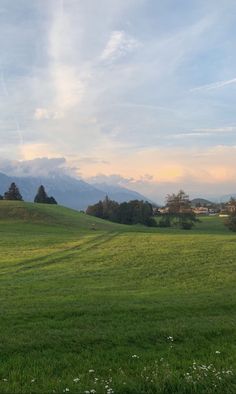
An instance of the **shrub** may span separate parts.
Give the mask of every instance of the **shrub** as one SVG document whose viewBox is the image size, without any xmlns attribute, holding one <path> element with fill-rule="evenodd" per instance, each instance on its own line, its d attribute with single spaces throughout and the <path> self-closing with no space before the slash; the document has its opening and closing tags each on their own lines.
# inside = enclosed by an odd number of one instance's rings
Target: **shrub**
<svg viewBox="0 0 236 394">
<path fill-rule="evenodd" d="M 235 232 L 236 232 L 236 214 L 234 211 L 234 213 L 230 215 L 228 219 L 227 219 L 225 223 L 226 227 L 228 227 L 229 230 Z"/>
<path fill-rule="evenodd" d="M 169 216 L 168 215 L 164 215 L 164 217 L 163 215 L 159 222 L 159 227 L 165 228 L 166 227 L 171 227 L 171 221 Z"/>
</svg>

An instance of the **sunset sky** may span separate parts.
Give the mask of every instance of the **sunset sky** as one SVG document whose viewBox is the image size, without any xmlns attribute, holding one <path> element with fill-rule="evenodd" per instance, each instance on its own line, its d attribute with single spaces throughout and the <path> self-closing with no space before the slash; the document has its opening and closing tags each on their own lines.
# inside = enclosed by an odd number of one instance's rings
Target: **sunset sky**
<svg viewBox="0 0 236 394">
<path fill-rule="evenodd" d="M 158 202 L 166 193 L 183 188 L 192 196 L 219 196 L 236 191 L 236 0 L 21 0 L 14 1 L 0 0 L 0 171 L 23 171 L 26 167 L 35 172 L 49 169 L 66 168 L 69 172 L 91 181 L 104 181 L 124 186 L 141 192 Z"/>
</svg>

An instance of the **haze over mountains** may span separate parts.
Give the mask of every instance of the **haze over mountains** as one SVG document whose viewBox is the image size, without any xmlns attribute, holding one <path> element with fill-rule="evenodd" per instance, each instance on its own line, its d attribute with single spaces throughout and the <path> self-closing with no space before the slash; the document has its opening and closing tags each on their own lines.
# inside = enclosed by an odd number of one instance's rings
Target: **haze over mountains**
<svg viewBox="0 0 236 394">
<path fill-rule="evenodd" d="M 109 185 L 105 183 L 97 184 L 92 185 L 80 179 L 77 179 L 67 175 L 57 173 L 48 177 L 44 176 L 10 176 L 0 172 L 0 194 L 2 194 L 9 188 L 10 183 L 15 182 L 19 188 L 24 200 L 29 202 L 34 200 L 38 187 L 43 184 L 48 194 L 54 196 L 58 203 L 67 207 L 79 210 L 83 210 L 87 208 L 88 205 L 93 204 L 102 199 L 104 199 L 106 195 L 118 202 L 128 201 L 133 199 L 144 200 L 149 200 L 148 198 L 136 192 L 119 186 Z"/>
</svg>

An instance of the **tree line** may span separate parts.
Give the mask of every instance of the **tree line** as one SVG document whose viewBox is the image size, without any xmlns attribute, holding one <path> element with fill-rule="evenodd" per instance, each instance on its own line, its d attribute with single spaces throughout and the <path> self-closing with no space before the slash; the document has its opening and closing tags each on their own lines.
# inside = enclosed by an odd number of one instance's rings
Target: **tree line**
<svg viewBox="0 0 236 394">
<path fill-rule="evenodd" d="M 17 185 L 13 182 L 12 182 L 9 188 L 4 194 L 4 196 L 0 195 L 0 200 L 2 200 L 23 201 L 23 198 Z M 53 196 L 48 196 L 43 185 L 41 185 L 38 189 L 33 202 L 37 203 L 56 204 L 57 204 L 57 202 Z"/>
<path fill-rule="evenodd" d="M 87 214 L 103 219 L 118 223 L 131 225 L 132 224 L 143 224 L 147 226 L 156 226 L 156 222 L 153 216 L 153 211 L 152 204 L 146 201 L 135 200 L 127 202 L 119 203 L 110 199 L 106 195 L 106 197 L 102 202 L 101 200 L 97 203 L 88 207 L 86 211 Z"/>
<path fill-rule="evenodd" d="M 120 204 L 115 201 L 109 199 L 108 196 L 102 201 L 101 200 L 97 203 L 88 207 L 86 213 L 93 216 L 123 224 L 141 224 L 152 227 L 156 226 L 163 227 L 170 227 L 175 226 L 183 229 L 190 230 L 198 220 L 191 207 L 191 203 L 188 196 L 184 191 L 180 190 L 179 193 L 168 195 L 166 199 L 166 208 L 164 213 L 160 213 L 159 209 L 153 207 L 151 203 L 144 201 L 135 200 L 121 203 Z M 153 217 L 157 215 L 157 219 Z"/>
</svg>

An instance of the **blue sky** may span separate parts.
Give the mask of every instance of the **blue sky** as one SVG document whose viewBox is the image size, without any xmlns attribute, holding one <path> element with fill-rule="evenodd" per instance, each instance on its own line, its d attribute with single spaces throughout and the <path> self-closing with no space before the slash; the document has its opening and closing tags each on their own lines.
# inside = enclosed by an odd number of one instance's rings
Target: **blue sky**
<svg viewBox="0 0 236 394">
<path fill-rule="evenodd" d="M 234 192 L 236 155 L 236 115 L 235 111 L 236 93 L 236 29 L 235 25 L 236 9 L 235 1 L 206 1 L 112 0 L 20 0 L 16 1 L 0 0 L 0 117 L 1 159 L 0 168 L 4 169 L 6 162 L 13 161 L 17 167 L 26 162 L 35 170 L 37 166 L 32 166 L 32 160 L 42 157 L 49 158 L 46 162 L 49 167 L 59 163 L 86 179 L 93 181 L 101 180 L 136 189 L 156 200 L 161 199 L 167 193 L 183 187 L 192 195 L 217 195 Z"/>
</svg>

